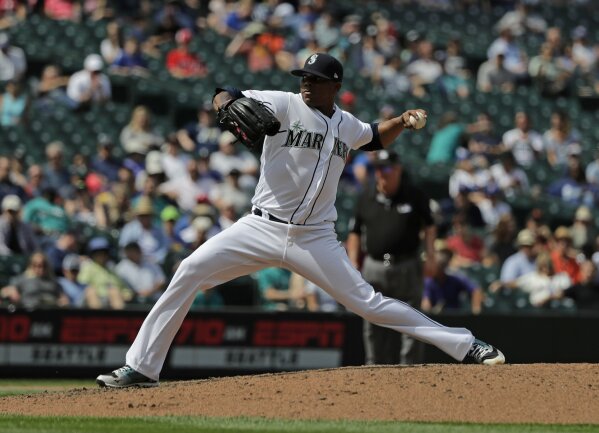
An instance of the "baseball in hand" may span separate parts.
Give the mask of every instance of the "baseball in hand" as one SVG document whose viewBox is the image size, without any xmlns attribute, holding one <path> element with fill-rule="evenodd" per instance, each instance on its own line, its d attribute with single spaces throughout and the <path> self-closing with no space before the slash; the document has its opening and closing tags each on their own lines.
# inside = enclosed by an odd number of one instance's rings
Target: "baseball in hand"
<svg viewBox="0 0 599 433">
<path fill-rule="evenodd" d="M 414 129 L 419 129 L 423 128 L 426 124 L 426 117 L 421 111 L 417 112 L 417 117 L 416 117 L 412 115 L 410 116 L 409 120 L 411 124 Z"/>
</svg>

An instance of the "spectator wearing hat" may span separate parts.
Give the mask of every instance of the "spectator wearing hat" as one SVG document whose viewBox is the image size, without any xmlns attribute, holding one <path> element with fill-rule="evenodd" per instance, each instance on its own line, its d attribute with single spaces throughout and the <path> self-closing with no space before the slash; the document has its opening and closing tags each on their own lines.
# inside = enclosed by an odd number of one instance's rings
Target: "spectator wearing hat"
<svg viewBox="0 0 599 433">
<path fill-rule="evenodd" d="M 576 209 L 573 224 L 569 229 L 572 236 L 573 247 L 583 251 L 592 251 L 593 247 L 593 243 L 599 233 L 596 226 L 593 223 L 593 215 L 590 209 L 586 206 L 581 206 Z"/>
<path fill-rule="evenodd" d="M 9 285 L 0 289 L 0 297 L 8 300 L 15 305 L 20 306 L 26 309 L 61 307 L 68 305 L 68 299 L 63 293 L 53 274 L 46 257 L 42 252 L 35 252 L 30 257 L 28 265 L 24 272 L 20 275 L 11 279 Z"/>
<path fill-rule="evenodd" d="M 424 234 L 424 248 L 427 253 L 425 267 L 428 274 L 434 269 L 434 241 L 436 237 L 436 229 L 426 193 L 413 184 L 404 169 L 397 154 L 390 150 L 383 150 L 376 153 L 373 162 L 375 170 L 375 185 L 362 192 L 358 199 L 347 242 L 348 256 L 356 268 L 361 270 L 365 279 L 384 295 L 398 299 L 416 307 L 420 306 L 423 285 L 422 266 L 419 253 L 422 243 L 420 234 Z M 365 340 L 368 362 L 378 364 L 416 363 L 420 358 L 420 346 L 414 341 L 381 327 L 365 324 Z M 366 254 L 362 263 L 362 252 Z"/>
<path fill-rule="evenodd" d="M 498 91 L 508 93 L 512 92 L 515 86 L 516 77 L 511 71 L 506 68 L 505 59 L 506 53 L 501 51 L 494 54 L 494 56 L 482 63 L 478 69 L 477 74 L 476 86 L 479 92 L 485 92 Z"/>
<path fill-rule="evenodd" d="M 348 90 L 344 90 L 339 97 L 340 108 L 345 111 L 352 113 L 354 113 L 356 108 L 356 97 L 354 93 Z"/>
<path fill-rule="evenodd" d="M 210 237 L 212 228 L 214 227 L 214 222 L 210 217 L 206 216 L 198 216 L 193 219 L 191 224 L 190 229 L 186 235 L 189 242 L 189 249 L 194 250 L 198 248 L 207 241 Z"/>
<path fill-rule="evenodd" d="M 94 309 L 112 309 L 119 310 L 124 308 L 127 301 L 131 300 L 132 296 L 132 292 L 121 278 L 116 275 L 112 269 L 110 257 L 110 243 L 105 237 L 94 237 L 89 242 L 87 248 L 89 259 L 82 262 L 80 271 L 76 281 L 88 287 L 85 293 L 85 306 Z"/>
<path fill-rule="evenodd" d="M 193 221 L 199 216 L 208 217 L 212 222 L 212 223 L 205 237 L 210 238 L 222 230 L 215 222 L 217 219 L 217 211 L 210 203 L 206 198 L 206 200 L 198 203 L 190 212 L 182 214 L 175 224 L 174 230 L 180 237 L 188 248 L 196 241 L 197 235 L 196 230 L 192 225 Z"/>
<path fill-rule="evenodd" d="M 467 309 L 474 314 L 479 314 L 482 308 L 483 292 L 482 288 L 473 281 L 460 273 L 451 274 L 448 270 L 452 257 L 451 251 L 447 249 L 441 249 L 436 251 L 435 268 L 432 274 L 425 278 L 421 309 L 425 312 L 433 312 L 437 314 L 443 311 Z M 469 306 L 464 306 L 462 300 L 464 294 L 469 298 L 470 302 Z"/>
<path fill-rule="evenodd" d="M 73 74 L 69 80 L 67 88 L 67 94 L 70 99 L 74 101 L 78 108 L 85 108 L 93 104 L 101 104 L 111 99 L 112 95 L 110 82 L 108 77 L 101 72 L 103 68 L 104 64 L 100 55 L 96 54 L 90 54 L 85 58 L 84 65 L 84 69 Z"/>
<path fill-rule="evenodd" d="M 518 233 L 516 241 L 518 252 L 508 257 L 501 268 L 500 277 L 499 282 L 494 283 L 497 289 L 506 284 L 512 283 L 522 276 L 535 270 L 536 266 L 535 262 L 537 254 L 536 241 L 534 233 L 527 229 L 523 229 Z"/>
<path fill-rule="evenodd" d="M 166 280 L 164 273 L 160 267 L 156 264 L 144 259 L 141 249 L 138 243 L 134 242 L 130 242 L 123 247 L 123 252 L 125 256 L 115 267 L 116 274 L 132 288 L 135 293 L 135 302 L 145 304 L 153 304 L 160 296 Z"/>
<path fill-rule="evenodd" d="M 58 282 L 60 285 L 63 293 L 68 297 L 70 306 L 72 307 L 79 308 L 84 306 L 87 288 L 85 284 L 80 283 L 77 279 L 79 274 L 81 263 L 81 259 L 79 255 L 71 253 L 69 254 L 63 259 L 61 267 L 63 276 L 58 278 Z"/>
<path fill-rule="evenodd" d="M 28 224 L 22 221 L 21 211 L 22 207 L 22 202 L 19 196 L 12 194 L 4 196 L 1 203 L 0 228 L 0 255 L 29 255 L 38 249 L 39 245 L 32 227 Z"/>
<path fill-rule="evenodd" d="M 197 121 L 191 122 L 182 129 L 177 132 L 177 137 L 182 147 L 188 152 L 198 152 L 205 148 L 210 154 L 218 149 L 219 138 L 222 132 L 216 124 L 216 120 L 214 110 L 211 103 L 206 103 L 199 108 L 197 114 Z"/>
<path fill-rule="evenodd" d="M 119 240 L 119 246 L 122 247 L 132 242 L 138 243 L 145 259 L 151 262 L 160 264 L 164 261 L 169 249 L 168 239 L 160 223 L 159 219 L 157 224 L 153 218 L 156 213 L 151 199 L 146 196 L 141 196 L 135 207 L 135 212 L 136 218 L 128 223 L 122 228 Z"/>
<path fill-rule="evenodd" d="M 136 178 L 136 183 L 137 189 L 143 189 L 145 180 L 152 177 L 155 181 L 155 188 L 166 180 L 163 164 L 163 154 L 158 150 L 152 150 L 146 155 L 145 159 L 144 170 Z"/>
<path fill-rule="evenodd" d="M 121 165 L 119 161 L 113 156 L 114 145 L 113 140 L 106 134 L 100 134 L 97 139 L 97 152 L 92 158 L 90 164 L 90 171 L 97 173 L 110 182 L 114 182 L 118 180 L 118 171 Z"/>
<path fill-rule="evenodd" d="M 160 218 L 162 222 L 162 226 L 169 243 L 169 252 L 176 253 L 182 253 L 186 248 L 186 244 L 175 229 L 178 220 L 180 219 L 181 215 L 177 207 L 170 205 L 165 207 L 160 214 Z"/>
<path fill-rule="evenodd" d="M 175 38 L 177 47 L 168 52 L 166 58 L 166 67 L 172 76 L 180 79 L 197 78 L 201 78 L 206 76 L 208 72 L 207 68 L 199 56 L 190 51 L 189 46 L 193 36 L 191 30 L 187 29 L 182 29 L 176 32 Z"/>
<path fill-rule="evenodd" d="M 544 253 L 540 253 L 535 260 L 535 270 L 519 277 L 514 282 L 505 284 L 503 287 L 509 290 L 514 289 L 529 295 L 529 303 L 537 308 L 545 305 L 552 299 L 560 294 L 573 284 L 567 273 L 563 272 L 559 272 L 554 268 L 550 256 Z"/>
<path fill-rule="evenodd" d="M 0 33 L 0 83 L 21 79 L 25 74 L 27 67 L 27 63 L 24 51 L 20 48 L 10 44 L 10 39 L 7 33 Z"/>
<path fill-rule="evenodd" d="M 139 177 L 136 183 L 141 184 L 137 189 L 141 189 L 137 195 L 131 200 L 131 205 L 133 209 L 137 208 L 140 201 L 147 200 L 151 203 L 154 211 L 153 224 L 160 225 L 160 212 L 167 206 L 171 204 L 166 197 L 162 195 L 158 188 L 162 179 L 162 173 L 155 173 L 150 169 L 151 174 L 146 175 L 145 172 Z"/>
<path fill-rule="evenodd" d="M 100 228 L 120 228 L 128 221 L 132 219 L 130 204 L 130 198 L 133 190 L 124 182 L 119 181 L 117 182 L 109 183 L 107 189 L 97 194 L 94 198 L 94 212 L 96 224 Z"/>
<path fill-rule="evenodd" d="M 572 244 L 572 236 L 568 227 L 560 226 L 554 231 L 554 246 L 551 252 L 551 260 L 555 273 L 565 273 L 569 276 L 572 283 L 578 283 L 580 280 L 580 266 L 577 260 L 577 254 L 580 252 L 574 248 Z"/>
<path fill-rule="evenodd" d="M 134 153 L 147 154 L 150 150 L 159 148 L 163 143 L 163 137 L 154 131 L 152 121 L 150 110 L 144 105 L 138 105 L 133 109 L 129 122 L 122 130 L 119 137 L 121 144 L 126 152 L 130 154 Z"/>
</svg>

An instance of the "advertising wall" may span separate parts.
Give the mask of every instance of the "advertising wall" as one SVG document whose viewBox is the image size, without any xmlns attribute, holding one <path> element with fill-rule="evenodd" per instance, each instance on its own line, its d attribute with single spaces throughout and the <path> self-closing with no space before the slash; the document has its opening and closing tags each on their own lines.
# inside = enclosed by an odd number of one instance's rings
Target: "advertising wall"
<svg viewBox="0 0 599 433">
<path fill-rule="evenodd" d="M 363 364 L 363 351 L 360 337 L 363 323 L 356 316 L 345 314 L 210 312 L 191 312 L 183 323 L 173 343 L 161 377 L 203 377 L 262 372 L 289 371 Z M 93 374 L 123 365 L 126 353 L 147 313 L 142 311 L 112 312 L 61 310 L 41 310 L 33 312 L 0 313 L 0 376 L 8 377 L 57 375 L 75 377 Z"/>
<path fill-rule="evenodd" d="M 339 367 L 363 364 L 362 319 L 351 314 L 271 312 L 194 311 L 188 315 L 175 338 L 161 376 L 165 378 L 193 378 Z M 41 310 L 33 312 L 17 311 L 13 313 L 0 310 L 0 377 L 75 377 L 90 378 L 123 365 L 126 353 L 147 313 L 143 311 L 126 311 Z M 485 315 L 475 316 L 458 314 L 434 316 L 436 320 L 448 326 L 468 327 L 479 337 L 500 347 L 510 363 L 553 362 L 599 362 L 599 314 L 562 314 L 545 312 L 535 314 Z M 423 363 L 456 362 L 436 348 L 426 345 Z"/>
</svg>

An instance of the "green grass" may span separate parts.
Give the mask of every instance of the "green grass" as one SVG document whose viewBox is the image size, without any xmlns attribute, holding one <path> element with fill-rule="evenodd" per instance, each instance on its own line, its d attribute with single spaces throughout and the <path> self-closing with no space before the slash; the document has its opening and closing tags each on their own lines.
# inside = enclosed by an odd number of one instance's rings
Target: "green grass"
<svg viewBox="0 0 599 433">
<path fill-rule="evenodd" d="M 14 395 L 38 393 L 45 391 L 56 391 L 71 388 L 92 387 L 96 386 L 95 382 L 90 380 L 62 379 L 0 379 L 0 397 Z"/>
<path fill-rule="evenodd" d="M 111 432 L 126 433 L 162 433 L 171 431 L 179 433 L 223 433 L 227 432 L 266 433 L 282 432 L 288 433 L 482 433 L 599 433 L 599 426 L 587 425 L 564 426 L 560 425 L 511 425 L 501 424 L 495 425 L 473 424 L 423 423 L 328 421 L 275 421 L 263 419 L 175 417 L 115 418 L 38 417 L 24 417 L 0 415 L 0 432 L 5 433 L 103 433 Z"/>
</svg>

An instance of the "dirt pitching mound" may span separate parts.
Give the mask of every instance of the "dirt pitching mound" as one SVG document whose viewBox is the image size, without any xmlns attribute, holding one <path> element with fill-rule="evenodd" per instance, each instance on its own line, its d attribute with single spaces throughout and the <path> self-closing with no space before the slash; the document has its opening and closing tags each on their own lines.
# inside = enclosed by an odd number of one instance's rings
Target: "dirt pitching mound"
<svg viewBox="0 0 599 433">
<path fill-rule="evenodd" d="M 31 415 L 108 416 L 114 417 L 178 415 L 217 417 L 257 417 L 295 419 L 440 421 L 495 423 L 599 423 L 599 364 L 541 364 L 496 366 L 460 365 L 438 365 L 357 367 L 250 376 L 243 376 L 193 381 L 163 383 L 158 389 L 95 389 L 79 388 L 65 391 L 0 398 L 0 413 Z"/>
</svg>

